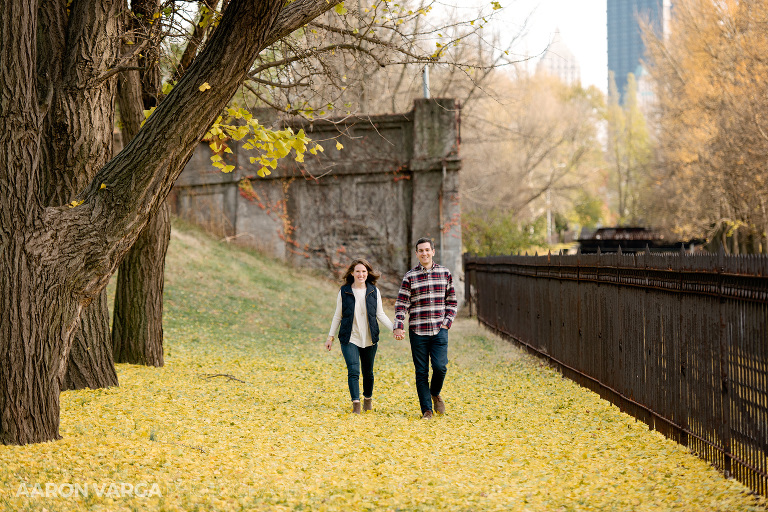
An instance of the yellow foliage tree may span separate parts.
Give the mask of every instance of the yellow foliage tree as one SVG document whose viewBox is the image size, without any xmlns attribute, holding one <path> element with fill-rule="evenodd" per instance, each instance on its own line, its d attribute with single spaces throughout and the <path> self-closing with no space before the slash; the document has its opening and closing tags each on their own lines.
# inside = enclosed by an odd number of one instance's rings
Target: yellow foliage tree
<svg viewBox="0 0 768 512">
<path fill-rule="evenodd" d="M 681 0 L 676 2 L 669 32 L 665 38 L 659 38 L 648 29 L 645 34 L 652 74 L 656 81 L 659 112 L 659 163 L 650 192 L 658 222 L 671 227 L 680 236 L 703 236 L 734 253 L 767 252 L 768 213 L 765 196 L 768 161 L 768 126 L 765 118 L 768 111 L 768 63 L 764 57 L 768 51 L 768 34 L 764 28 L 768 19 L 768 2 Z"/>
</svg>

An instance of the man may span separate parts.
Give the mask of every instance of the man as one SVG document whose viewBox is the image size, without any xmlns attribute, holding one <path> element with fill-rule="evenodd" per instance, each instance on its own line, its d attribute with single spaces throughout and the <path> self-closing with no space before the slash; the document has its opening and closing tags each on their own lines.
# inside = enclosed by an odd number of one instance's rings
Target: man
<svg viewBox="0 0 768 512">
<path fill-rule="evenodd" d="M 405 315 L 409 313 L 409 337 L 415 370 L 416 384 L 423 419 L 431 419 L 434 411 L 440 414 L 445 413 L 445 404 L 440 394 L 447 370 L 448 332 L 456 315 L 457 301 L 450 271 L 446 268 L 432 261 L 435 252 L 432 240 L 428 238 L 420 238 L 416 244 L 416 249 L 419 265 L 407 272 L 403 279 L 395 306 L 394 336 L 397 340 L 405 337 L 404 327 Z M 433 372 L 431 385 L 429 381 L 429 364 L 431 358 Z"/>
</svg>

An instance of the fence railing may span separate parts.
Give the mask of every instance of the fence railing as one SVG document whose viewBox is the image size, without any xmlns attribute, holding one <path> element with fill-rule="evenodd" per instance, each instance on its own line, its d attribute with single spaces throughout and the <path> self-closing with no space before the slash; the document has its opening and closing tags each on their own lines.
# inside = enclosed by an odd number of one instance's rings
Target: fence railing
<svg viewBox="0 0 768 512">
<path fill-rule="evenodd" d="M 768 495 L 768 257 L 639 253 L 595 255 L 464 257 L 466 301 L 482 323 L 552 362 L 568 377 L 589 388 L 662 433 L 689 447 L 693 452 L 762 495 Z"/>
</svg>

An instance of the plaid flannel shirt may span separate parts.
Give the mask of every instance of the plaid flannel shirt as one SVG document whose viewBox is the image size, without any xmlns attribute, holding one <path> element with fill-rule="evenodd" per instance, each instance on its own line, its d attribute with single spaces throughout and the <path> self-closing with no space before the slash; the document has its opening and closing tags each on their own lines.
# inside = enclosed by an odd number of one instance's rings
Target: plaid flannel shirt
<svg viewBox="0 0 768 512">
<path fill-rule="evenodd" d="M 436 335 L 441 328 L 450 328 L 457 311 L 457 301 L 450 270 L 434 262 L 431 269 L 426 269 L 420 264 L 406 273 L 403 279 L 395 305 L 395 314 L 394 329 L 404 329 L 405 315 L 409 314 L 409 328 L 419 335 Z"/>
</svg>

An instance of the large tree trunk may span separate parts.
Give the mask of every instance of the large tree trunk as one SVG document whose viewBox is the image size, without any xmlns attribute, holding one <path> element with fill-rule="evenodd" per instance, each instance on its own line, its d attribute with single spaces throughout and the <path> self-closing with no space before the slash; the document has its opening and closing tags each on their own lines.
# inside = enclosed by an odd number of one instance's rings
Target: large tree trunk
<svg viewBox="0 0 768 512">
<path fill-rule="evenodd" d="M 108 337 L 109 331 L 108 299 L 106 290 L 102 290 L 91 304 L 85 308 L 81 316 L 80 327 L 77 331 L 71 348 L 65 373 L 61 386 L 61 391 L 68 390 L 89 388 L 94 389 L 119 385 Z"/>
<path fill-rule="evenodd" d="M 59 390 L 82 309 L 94 301 L 151 217 L 156 214 L 201 138 L 243 81 L 258 52 L 274 37 L 292 31 L 334 6 L 338 1 L 296 0 L 283 8 L 284 3 L 265 0 L 233 0 L 206 47 L 168 97 L 122 151 L 105 165 L 69 206 L 45 206 L 40 191 L 40 150 L 45 110 L 38 105 L 36 73 L 36 41 L 39 31 L 37 11 L 38 3 L 27 0 L 0 0 L 0 163 L 0 236 L 0 444 L 22 444 L 59 438 Z M 82 1 L 72 4 L 74 10 L 85 3 L 93 15 L 102 12 L 107 3 Z M 90 108 L 88 104 L 78 106 L 81 111 Z M 101 33 L 103 40 L 112 34 Z"/>
<path fill-rule="evenodd" d="M 79 310 L 77 303 L 65 288 L 60 270 L 50 267 L 51 240 L 57 235 L 46 230 L 38 170 L 41 157 L 41 116 L 50 104 L 50 93 L 42 95 L 49 100 L 41 110 L 37 97 L 35 58 L 37 25 L 37 2 L 0 0 L 0 148 L 0 225 L 0 444 L 20 444 L 57 439 L 59 420 L 59 388 Z"/>
<path fill-rule="evenodd" d="M 115 362 L 141 364 L 160 367 L 164 365 L 163 348 L 163 302 L 164 262 L 170 238 L 170 207 L 164 202 L 158 213 L 147 225 L 132 248 L 123 260 L 118 270 L 112 328 L 112 349 Z M 118 90 L 123 139 L 130 140 L 138 133 L 144 111 L 156 106 L 161 84 L 155 45 L 151 44 L 136 60 L 135 65 L 144 69 L 126 71 L 121 74 Z M 151 19 L 158 6 L 157 0 L 133 0 L 131 8 L 135 15 L 132 19 L 134 33 L 147 33 L 150 27 L 145 22 Z"/>
<path fill-rule="evenodd" d="M 117 14 L 122 5 L 121 1 L 84 0 L 72 5 L 68 16 L 65 2 L 54 0 L 40 8 L 40 27 L 38 42 L 38 81 L 51 91 L 51 106 L 44 122 L 40 172 L 43 203 L 47 206 L 60 206 L 69 203 L 90 181 L 96 173 L 112 156 L 112 137 L 114 118 L 115 79 L 96 81 L 92 80 L 112 67 L 119 53 L 119 18 Z M 105 292 L 82 311 L 83 329 L 75 334 L 69 357 L 69 368 L 62 383 L 62 390 L 110 387 L 118 384 L 111 352 L 108 303 Z"/>
<path fill-rule="evenodd" d="M 160 367 L 164 364 L 162 315 L 163 309 L 164 263 L 170 235 L 170 209 L 164 201 L 160 211 L 152 218 L 120 265 L 115 300 L 112 333 L 112 346 L 114 361 Z"/>
<path fill-rule="evenodd" d="M 79 309 L 71 298 L 62 293 L 62 283 L 50 269 L 40 269 L 38 247 L 31 247 L 26 236 L 14 236 L 12 240 L 5 239 L 2 251 L 3 279 L 0 300 L 0 323 L 3 338 L 9 340 L 23 340 L 23 343 L 2 343 L 0 351 L 0 444 L 24 444 L 59 439 L 59 401 L 61 377 L 66 367 L 67 354 L 72 336 L 77 327 L 76 319 Z"/>
</svg>

